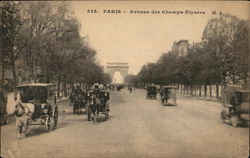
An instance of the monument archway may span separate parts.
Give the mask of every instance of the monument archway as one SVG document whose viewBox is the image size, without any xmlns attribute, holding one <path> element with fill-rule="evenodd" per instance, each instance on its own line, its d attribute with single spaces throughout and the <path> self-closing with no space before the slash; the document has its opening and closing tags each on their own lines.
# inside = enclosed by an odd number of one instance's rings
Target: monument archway
<svg viewBox="0 0 250 158">
<path fill-rule="evenodd" d="M 114 62 L 110 63 L 107 63 L 106 68 L 106 73 L 110 74 L 112 79 L 113 83 L 116 83 L 123 82 L 125 77 L 128 75 L 129 65 L 128 63 L 124 62 Z M 117 79 L 117 75 L 118 76 L 122 76 L 122 79 L 119 79 L 119 77 Z"/>
</svg>

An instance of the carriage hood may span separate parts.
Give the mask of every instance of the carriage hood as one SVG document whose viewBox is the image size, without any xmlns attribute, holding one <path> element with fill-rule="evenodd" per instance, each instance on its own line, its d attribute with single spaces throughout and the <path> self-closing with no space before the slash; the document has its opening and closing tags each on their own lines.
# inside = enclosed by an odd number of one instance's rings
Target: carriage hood
<svg viewBox="0 0 250 158">
<path fill-rule="evenodd" d="M 39 85 L 27 85 L 19 86 L 17 87 L 20 93 L 20 98 L 23 103 L 32 103 L 35 101 L 33 100 L 38 100 L 42 103 L 46 103 L 48 98 L 48 84 L 44 85 L 37 84 Z"/>
</svg>

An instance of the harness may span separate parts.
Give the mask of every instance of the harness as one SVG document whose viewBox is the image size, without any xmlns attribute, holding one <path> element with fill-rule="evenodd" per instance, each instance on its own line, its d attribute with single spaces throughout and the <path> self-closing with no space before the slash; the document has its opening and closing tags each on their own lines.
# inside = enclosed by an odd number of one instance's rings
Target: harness
<svg viewBox="0 0 250 158">
<path fill-rule="evenodd" d="M 14 107 L 16 108 L 15 111 L 15 115 L 18 117 L 20 117 L 24 115 L 25 114 L 27 114 L 27 116 L 30 111 L 30 109 L 26 106 L 24 106 L 20 103 L 19 103 Z M 21 112 L 18 108 L 18 105 L 21 109 Z M 26 108 L 26 112 L 25 110 Z"/>
<path fill-rule="evenodd" d="M 20 117 L 24 115 L 25 114 L 25 110 L 24 106 L 19 103 L 16 105 L 15 115 L 18 117 Z M 21 109 L 21 113 L 20 110 L 18 108 L 18 105 Z"/>
</svg>

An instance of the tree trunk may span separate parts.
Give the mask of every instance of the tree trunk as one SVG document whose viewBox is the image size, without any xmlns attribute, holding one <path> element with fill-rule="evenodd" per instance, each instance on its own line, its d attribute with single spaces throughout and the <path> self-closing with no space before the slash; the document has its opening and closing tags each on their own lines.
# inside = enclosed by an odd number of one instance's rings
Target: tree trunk
<svg viewBox="0 0 250 158">
<path fill-rule="evenodd" d="M 57 97 L 60 98 L 60 75 L 58 78 L 58 84 L 57 87 L 58 85 L 57 89 L 58 87 L 57 92 Z"/>
<path fill-rule="evenodd" d="M 199 85 L 199 97 L 201 97 L 202 85 Z"/>
<path fill-rule="evenodd" d="M 15 67 L 14 63 L 12 63 L 12 71 L 14 82 L 15 85 L 14 86 L 18 85 L 17 84 L 16 70 Z"/>
<path fill-rule="evenodd" d="M 204 96 L 207 97 L 207 84 L 205 82 L 204 89 Z"/>
<path fill-rule="evenodd" d="M 2 57 L 2 77 L 1 82 L 1 86 L 4 90 L 4 85 L 5 73 L 5 69 L 4 58 L 4 54 Z"/>
<path fill-rule="evenodd" d="M 66 98 L 67 94 L 67 87 L 66 82 L 63 82 L 64 88 L 64 95 Z"/>
<path fill-rule="evenodd" d="M 216 97 L 218 100 L 219 96 L 219 86 L 220 85 L 216 84 Z"/>
<path fill-rule="evenodd" d="M 191 85 L 190 88 L 190 94 L 193 95 L 193 85 Z"/>
<path fill-rule="evenodd" d="M 210 83 L 210 98 L 212 98 L 212 85 Z"/>
<path fill-rule="evenodd" d="M 180 90 L 181 95 L 183 91 L 182 92 L 183 88 L 182 83 L 180 86 L 181 92 Z"/>
<path fill-rule="evenodd" d="M 243 87 L 246 87 L 248 90 L 250 87 L 248 86 L 250 86 L 248 81 L 247 80 L 247 75 L 248 77 L 247 73 L 244 73 L 244 81 L 243 85 L 244 83 Z"/>
</svg>

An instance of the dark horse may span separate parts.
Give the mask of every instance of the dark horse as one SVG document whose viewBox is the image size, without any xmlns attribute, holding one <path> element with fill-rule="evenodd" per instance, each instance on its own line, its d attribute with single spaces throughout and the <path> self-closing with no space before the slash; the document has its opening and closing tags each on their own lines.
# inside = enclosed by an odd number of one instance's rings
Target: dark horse
<svg viewBox="0 0 250 158">
<path fill-rule="evenodd" d="M 89 98 L 87 112 L 88 117 L 88 121 L 90 121 L 91 117 L 91 115 L 93 115 L 92 117 L 94 122 L 98 121 L 97 120 L 98 108 L 99 108 L 100 100 L 96 94 L 91 94 Z"/>
</svg>

